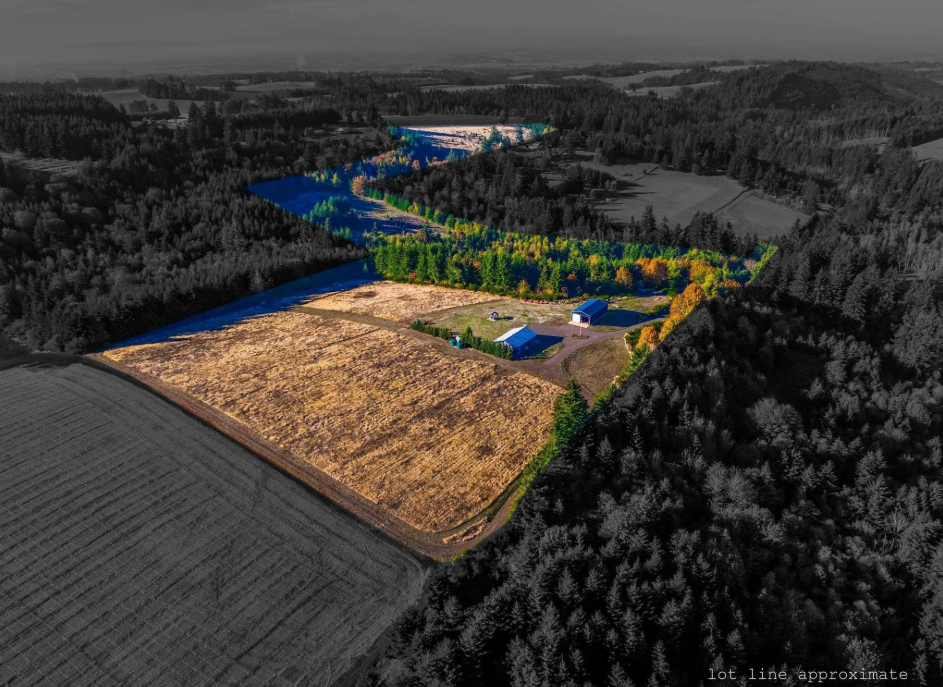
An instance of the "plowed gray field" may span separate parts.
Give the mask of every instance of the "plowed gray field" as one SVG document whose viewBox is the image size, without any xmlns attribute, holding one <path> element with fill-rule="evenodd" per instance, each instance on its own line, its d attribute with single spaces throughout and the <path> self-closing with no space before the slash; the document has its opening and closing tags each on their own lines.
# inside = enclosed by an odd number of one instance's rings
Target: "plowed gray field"
<svg viewBox="0 0 943 687">
<path fill-rule="evenodd" d="M 119 378 L 84 365 L 0 370 L 0 685 L 187 685 L 330 685 L 366 653 L 389 623 L 418 596 L 426 571 L 418 561 L 234 443 L 154 395 Z"/>
</svg>

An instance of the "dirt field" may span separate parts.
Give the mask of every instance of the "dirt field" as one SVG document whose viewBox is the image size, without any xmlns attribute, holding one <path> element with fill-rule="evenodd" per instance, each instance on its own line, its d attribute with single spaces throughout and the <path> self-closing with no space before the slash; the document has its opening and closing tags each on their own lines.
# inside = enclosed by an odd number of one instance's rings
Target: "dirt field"
<svg viewBox="0 0 943 687">
<path fill-rule="evenodd" d="M 718 219 L 725 222 L 730 222 L 733 228 L 739 233 L 756 234 L 759 239 L 763 240 L 784 234 L 791 228 L 797 218 L 802 224 L 809 220 L 809 216 L 795 210 L 757 196 L 752 191 L 739 197 L 718 214 Z"/>
<path fill-rule="evenodd" d="M 14 368 L 0 372 L 0 628 L 0 683 L 78 687 L 168 685 L 330 685 L 357 663 L 392 620 L 418 598 L 426 573 L 417 559 L 327 503 L 295 481 L 155 395 L 113 375 L 82 365 L 64 367 Z"/>
<path fill-rule="evenodd" d="M 594 396 L 609 387 L 615 377 L 626 368 L 631 358 L 630 354 L 624 343 L 624 337 L 620 335 L 611 337 L 581 348 L 566 359 L 563 363 L 563 368 L 568 375 L 575 377 L 583 389 Z"/>
<path fill-rule="evenodd" d="M 943 160 L 943 139 L 937 139 L 937 140 L 922 144 L 913 148 L 919 160 Z"/>
<path fill-rule="evenodd" d="M 252 319 L 222 330 L 204 332 L 169 342 L 110 350 L 105 355 L 181 390 L 217 409 L 421 531 L 440 532 L 453 528 L 484 510 L 519 473 L 548 436 L 552 405 L 560 387 L 526 374 L 510 372 L 497 365 L 475 359 L 457 360 L 420 336 L 406 336 L 377 326 L 289 310 Z"/>
<path fill-rule="evenodd" d="M 349 290 L 330 293 L 312 299 L 306 304 L 319 309 L 362 314 L 406 322 L 410 322 L 423 315 L 432 311 L 472 304 L 494 301 L 498 298 L 492 294 L 427 285 L 414 285 L 385 281 L 362 286 Z"/>
</svg>

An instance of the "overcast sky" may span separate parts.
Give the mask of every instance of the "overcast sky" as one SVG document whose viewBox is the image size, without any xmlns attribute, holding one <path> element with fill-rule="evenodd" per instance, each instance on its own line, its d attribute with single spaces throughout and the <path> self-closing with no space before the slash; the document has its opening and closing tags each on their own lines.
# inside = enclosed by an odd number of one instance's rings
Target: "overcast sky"
<svg viewBox="0 0 943 687">
<path fill-rule="evenodd" d="M 80 74 L 91 64 L 156 71 L 167 64 L 190 59 L 214 60 L 243 68 L 257 56 L 289 66 L 315 68 L 332 59 L 355 65 L 359 61 L 375 64 L 388 56 L 401 63 L 461 54 L 538 56 L 542 53 L 600 59 L 698 59 L 708 57 L 830 57 L 845 59 L 943 58 L 943 0 L 601 0 L 71 0 L 0 0 L 0 69 L 0 78 L 27 72 L 37 64 L 73 66 Z"/>
</svg>

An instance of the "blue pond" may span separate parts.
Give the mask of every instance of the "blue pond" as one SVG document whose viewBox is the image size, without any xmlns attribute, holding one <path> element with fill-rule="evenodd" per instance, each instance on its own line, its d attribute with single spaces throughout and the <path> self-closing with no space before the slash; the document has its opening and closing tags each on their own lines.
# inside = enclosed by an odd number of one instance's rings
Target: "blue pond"
<svg viewBox="0 0 943 687">
<path fill-rule="evenodd" d="M 406 145 L 396 150 L 346 166 L 334 168 L 317 176 L 300 175 L 249 186 L 247 190 L 300 217 L 307 217 L 318 204 L 333 203 L 329 213 L 313 221 L 332 231 L 349 230 L 343 234 L 354 241 L 361 241 L 365 232 L 397 233 L 418 228 L 422 222 L 400 214 L 378 212 L 385 204 L 355 195 L 350 190 L 350 181 L 359 175 L 374 179 L 380 176 L 391 177 L 425 167 L 434 162 L 460 159 L 470 154 L 467 150 L 447 145 L 450 135 L 410 129 L 393 128 L 391 134 L 406 139 Z M 121 342 L 108 348 L 164 342 L 176 337 L 220 329 L 250 317 L 281 311 L 303 302 L 315 294 L 344 289 L 375 281 L 378 277 L 369 262 L 362 260 L 305 277 Z M 495 145 L 505 145 L 510 141 L 486 141 L 485 150 Z"/>
</svg>

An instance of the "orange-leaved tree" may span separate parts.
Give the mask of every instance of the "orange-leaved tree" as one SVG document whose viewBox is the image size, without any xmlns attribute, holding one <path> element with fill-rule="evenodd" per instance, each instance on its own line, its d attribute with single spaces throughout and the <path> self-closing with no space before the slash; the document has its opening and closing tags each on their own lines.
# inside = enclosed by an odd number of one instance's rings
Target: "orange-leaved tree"
<svg viewBox="0 0 943 687">
<path fill-rule="evenodd" d="M 659 331 L 653 326 L 646 326 L 641 330 L 639 338 L 635 348 L 640 349 L 646 345 L 649 351 L 653 351 L 660 343 Z"/>
</svg>

